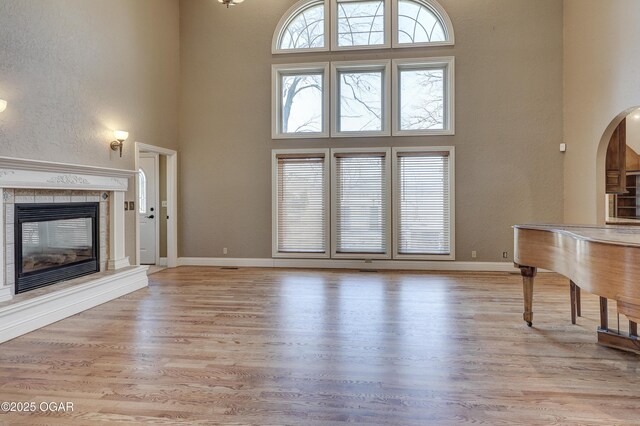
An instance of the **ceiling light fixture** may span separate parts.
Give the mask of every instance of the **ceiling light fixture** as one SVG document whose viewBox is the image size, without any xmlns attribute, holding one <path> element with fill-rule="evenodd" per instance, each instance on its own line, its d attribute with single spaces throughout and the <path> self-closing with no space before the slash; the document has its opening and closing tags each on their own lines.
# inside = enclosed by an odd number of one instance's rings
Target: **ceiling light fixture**
<svg viewBox="0 0 640 426">
<path fill-rule="evenodd" d="M 234 6 L 234 5 L 242 3 L 245 0 L 218 0 L 219 3 L 224 4 L 228 7 L 227 8 L 230 6 Z"/>
</svg>

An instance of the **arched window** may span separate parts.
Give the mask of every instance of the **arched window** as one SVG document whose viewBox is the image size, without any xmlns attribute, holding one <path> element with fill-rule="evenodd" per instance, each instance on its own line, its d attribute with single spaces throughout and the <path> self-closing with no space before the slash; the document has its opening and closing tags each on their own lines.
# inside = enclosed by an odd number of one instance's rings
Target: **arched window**
<svg viewBox="0 0 640 426">
<path fill-rule="evenodd" d="M 418 0 L 398 0 L 397 7 L 397 11 L 396 30 L 394 42 L 394 47 L 404 47 L 434 45 L 444 45 L 453 44 L 453 32 L 451 23 L 446 13 L 439 4 L 434 1 Z"/>
<path fill-rule="evenodd" d="M 323 51 L 328 50 L 327 36 L 328 32 L 327 5 L 321 0 L 303 0 L 293 6 L 283 17 L 277 27 L 273 42 L 273 53 L 289 53 L 295 51 Z"/>
<path fill-rule="evenodd" d="M 147 180 L 145 172 L 140 168 L 139 171 L 139 185 L 138 189 L 139 197 L 138 205 L 140 214 L 147 214 Z"/>
<path fill-rule="evenodd" d="M 300 0 L 284 14 L 275 31 L 272 50 L 273 54 L 282 53 L 338 50 L 350 50 L 447 45 L 454 45 L 454 35 L 451 21 L 446 12 L 436 0 Z"/>
</svg>

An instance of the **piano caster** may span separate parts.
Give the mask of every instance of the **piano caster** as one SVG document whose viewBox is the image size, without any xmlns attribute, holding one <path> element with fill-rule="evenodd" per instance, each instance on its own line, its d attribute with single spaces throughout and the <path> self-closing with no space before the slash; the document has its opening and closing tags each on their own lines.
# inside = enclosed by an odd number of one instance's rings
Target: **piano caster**
<svg viewBox="0 0 640 426">
<path fill-rule="evenodd" d="M 530 327 L 532 327 L 532 322 L 527 322 L 528 327 L 532 328 Z"/>
</svg>

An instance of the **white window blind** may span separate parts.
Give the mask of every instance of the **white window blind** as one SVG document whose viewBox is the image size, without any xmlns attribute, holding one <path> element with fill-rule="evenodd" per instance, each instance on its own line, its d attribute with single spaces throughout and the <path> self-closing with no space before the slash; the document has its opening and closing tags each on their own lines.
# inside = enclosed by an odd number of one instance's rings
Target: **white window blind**
<svg viewBox="0 0 640 426">
<path fill-rule="evenodd" d="M 397 253 L 403 255 L 448 255 L 451 251 L 451 232 L 450 179 L 449 152 L 398 152 L 397 157 L 397 186 L 398 192 L 395 196 L 398 204 L 398 223 L 396 223 L 397 241 Z"/>
<path fill-rule="evenodd" d="M 326 193 L 325 158 L 323 154 L 311 155 L 287 155 L 277 155 L 277 204 L 277 250 L 281 253 L 326 253 Z"/>
<path fill-rule="evenodd" d="M 336 204 L 335 208 L 336 220 L 335 226 L 336 238 L 336 253 L 342 253 L 385 254 L 387 250 L 387 196 L 387 190 L 386 155 L 382 153 L 358 153 L 354 154 L 335 154 L 335 196 Z"/>
</svg>

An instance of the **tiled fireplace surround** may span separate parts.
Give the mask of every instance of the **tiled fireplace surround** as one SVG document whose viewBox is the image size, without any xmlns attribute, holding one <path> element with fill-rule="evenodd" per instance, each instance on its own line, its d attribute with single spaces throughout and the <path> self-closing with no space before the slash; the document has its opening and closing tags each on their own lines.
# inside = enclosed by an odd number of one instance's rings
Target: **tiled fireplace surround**
<svg viewBox="0 0 640 426">
<path fill-rule="evenodd" d="M 0 343 L 141 288 L 147 286 L 146 267 L 131 266 L 125 254 L 124 195 L 128 188 L 129 180 L 136 173 L 132 171 L 0 157 L 0 284 Z M 101 272 L 27 293 L 15 295 L 14 234 L 14 207 L 16 203 L 66 203 L 71 202 L 100 202 L 99 226 L 100 244 L 99 256 Z"/>
</svg>

